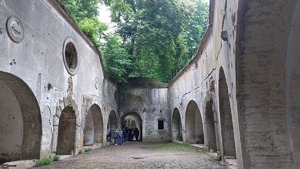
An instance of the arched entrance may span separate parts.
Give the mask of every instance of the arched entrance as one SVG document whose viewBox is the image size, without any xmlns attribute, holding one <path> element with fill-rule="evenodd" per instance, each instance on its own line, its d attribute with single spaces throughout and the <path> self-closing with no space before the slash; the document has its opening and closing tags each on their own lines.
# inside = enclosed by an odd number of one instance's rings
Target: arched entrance
<svg viewBox="0 0 300 169">
<path fill-rule="evenodd" d="M 41 120 L 40 112 L 38 103 L 33 93 L 26 83 L 19 78 L 13 75 L 8 73 L 0 72 L 0 140 L 0 164 L 5 162 L 18 160 L 23 159 L 37 159 L 40 157 L 41 135 L 42 135 Z"/>
<path fill-rule="evenodd" d="M 103 119 L 101 111 L 99 106 L 95 104 L 93 105 L 92 105 L 88 112 L 86 116 L 86 119 L 84 131 L 84 145 L 87 146 L 93 145 L 95 143 L 103 143 Z"/>
<path fill-rule="evenodd" d="M 110 131 L 112 129 L 117 129 L 117 125 L 118 127 L 117 122 L 117 118 L 116 113 L 113 109 L 113 111 L 111 111 L 109 116 L 107 128 L 107 131 Z"/>
<path fill-rule="evenodd" d="M 173 141 L 183 141 L 182 132 L 182 126 L 180 114 L 178 109 L 176 107 L 173 112 L 172 123 L 172 137 Z"/>
<path fill-rule="evenodd" d="M 187 143 L 198 144 L 203 144 L 204 142 L 204 136 L 202 119 L 200 111 L 195 101 L 190 101 L 187 107 L 186 114 L 186 122 L 185 120 L 186 128 L 185 132 L 186 134 L 186 141 Z"/>
<path fill-rule="evenodd" d="M 286 56 L 285 72 L 286 80 L 285 84 L 286 86 L 286 102 L 287 122 L 289 134 L 290 153 L 293 158 L 293 163 L 294 168 L 299 168 L 300 164 L 300 105 L 300 86 L 299 88 L 300 80 L 300 39 L 300 29 L 299 31 L 300 23 L 300 1 L 297 1 L 291 23 L 290 22 L 291 27 L 289 33 L 287 49 Z M 283 129 L 280 130 L 284 131 Z"/>
<path fill-rule="evenodd" d="M 221 69 L 220 69 L 219 78 L 219 100 L 220 116 L 222 143 L 222 145 L 223 149 L 221 150 L 223 156 L 231 156 L 235 157 L 236 155 L 235 147 L 234 134 L 232 118 L 228 92 L 228 87 L 226 81 L 225 75 L 222 67 Z"/>
<path fill-rule="evenodd" d="M 142 120 L 139 114 L 135 112 L 131 112 L 129 113 L 125 113 L 121 118 L 122 128 L 127 129 L 130 131 L 128 132 L 136 130 L 136 128 L 139 132 L 138 138 L 137 141 L 142 141 Z M 130 139 L 130 135 L 129 137 L 129 141 L 131 141 Z M 133 137 L 132 139 L 135 137 L 133 136 L 131 137 Z"/>
<path fill-rule="evenodd" d="M 215 122 L 213 108 L 213 101 L 211 100 L 209 100 L 206 105 L 205 110 L 205 118 L 207 141 L 206 145 L 207 145 L 209 149 L 214 151 L 215 153 L 217 150 L 216 137 L 215 126 Z"/>
<path fill-rule="evenodd" d="M 74 154 L 75 150 L 75 146 L 76 126 L 76 117 L 75 112 L 73 108 L 69 106 L 68 106 L 64 108 L 61 114 L 59 121 L 58 137 L 57 144 L 57 154 L 62 155 L 70 155 Z"/>
</svg>

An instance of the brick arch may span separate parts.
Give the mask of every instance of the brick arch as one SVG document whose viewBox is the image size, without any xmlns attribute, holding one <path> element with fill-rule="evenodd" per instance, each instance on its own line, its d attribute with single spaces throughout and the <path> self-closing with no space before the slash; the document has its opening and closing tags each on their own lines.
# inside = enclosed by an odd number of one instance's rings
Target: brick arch
<svg viewBox="0 0 300 169">
<path fill-rule="evenodd" d="M 221 66 L 219 73 L 219 106 L 221 133 L 222 145 L 222 149 L 221 149 L 223 157 L 224 156 L 231 156 L 236 157 L 234 134 L 232 118 L 232 114 L 230 104 L 228 90 L 228 86 L 226 80 L 225 74 L 223 69 Z"/>
<path fill-rule="evenodd" d="M 86 117 L 84 132 L 84 145 L 92 145 L 95 143 L 103 143 L 103 118 L 102 113 L 99 106 L 97 104 L 93 104 L 88 111 Z"/>
<path fill-rule="evenodd" d="M 186 142 L 189 143 L 196 144 L 196 143 L 200 144 L 204 143 L 204 137 L 203 126 L 202 117 L 198 106 L 196 102 L 194 101 L 190 101 L 187 106 L 186 111 L 185 122 L 185 126 Z"/>
<path fill-rule="evenodd" d="M 34 94 L 26 83 L 18 77 L 14 75 L 0 71 L 0 117 L 1 115 L 0 123 L 1 132 L 0 141 L 0 163 L 8 161 L 24 159 L 36 159 L 40 157 L 40 153 L 42 130 L 42 126 L 39 105 L 36 99 Z"/>
<path fill-rule="evenodd" d="M 76 117 L 75 110 L 70 106 L 68 106 L 63 109 L 59 119 L 58 135 L 57 144 L 57 154 L 62 155 L 71 155 L 75 154 L 76 134 Z"/>
</svg>

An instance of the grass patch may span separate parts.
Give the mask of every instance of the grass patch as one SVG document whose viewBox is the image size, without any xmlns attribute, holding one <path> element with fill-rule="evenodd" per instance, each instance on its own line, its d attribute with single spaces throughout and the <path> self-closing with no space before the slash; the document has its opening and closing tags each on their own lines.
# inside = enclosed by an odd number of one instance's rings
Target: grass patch
<svg viewBox="0 0 300 169">
<path fill-rule="evenodd" d="M 84 148 L 84 152 L 88 152 L 92 150 L 92 148 Z"/>
<path fill-rule="evenodd" d="M 88 167 L 81 168 L 84 169 L 94 169 L 94 167 L 86 166 Z"/>
<path fill-rule="evenodd" d="M 59 161 L 60 160 L 60 156 L 56 154 L 53 158 L 53 161 Z"/>
<path fill-rule="evenodd" d="M 221 161 L 222 159 L 221 155 L 217 155 L 217 156 L 210 157 L 210 160 L 213 161 Z"/>
<path fill-rule="evenodd" d="M 200 148 L 190 146 L 182 144 L 174 143 L 168 143 L 170 144 L 166 144 L 158 147 L 158 150 L 165 151 L 177 151 L 192 152 L 203 152 L 204 150 Z"/>
<path fill-rule="evenodd" d="M 43 158 L 43 159 L 36 161 L 36 165 L 37 167 L 40 166 L 48 165 L 52 163 L 54 161 L 50 158 Z"/>
<path fill-rule="evenodd" d="M 163 163 L 158 163 L 150 166 L 149 165 L 150 169 L 164 169 L 165 168 L 165 164 Z"/>
</svg>

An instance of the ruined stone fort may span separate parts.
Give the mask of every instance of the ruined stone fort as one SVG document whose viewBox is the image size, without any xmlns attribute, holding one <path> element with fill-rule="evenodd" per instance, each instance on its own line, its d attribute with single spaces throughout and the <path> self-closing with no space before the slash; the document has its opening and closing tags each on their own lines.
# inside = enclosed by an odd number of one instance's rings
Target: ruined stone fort
<svg viewBox="0 0 300 169">
<path fill-rule="evenodd" d="M 140 131 L 140 140 L 147 142 L 177 141 L 187 144 L 203 144 L 211 151 L 220 153 L 224 161 L 228 157 L 236 159 L 239 169 L 299 169 L 300 163 L 300 0 L 210 0 L 209 26 L 196 55 L 169 84 L 163 84 L 150 79 L 140 78 L 131 79 L 125 87 L 119 88 L 108 79 L 103 69 L 100 53 L 55 0 L 0 0 L 0 162 L 28 159 L 39 159 L 55 153 L 76 155 L 87 145 L 98 147 L 107 145 L 106 135 L 111 128 L 120 128 L 124 125 L 137 127 Z"/>
</svg>

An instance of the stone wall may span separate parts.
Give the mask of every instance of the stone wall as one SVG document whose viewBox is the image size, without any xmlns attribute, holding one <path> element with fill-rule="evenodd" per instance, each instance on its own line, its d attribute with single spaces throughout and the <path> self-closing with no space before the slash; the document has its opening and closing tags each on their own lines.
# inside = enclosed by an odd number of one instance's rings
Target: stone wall
<svg viewBox="0 0 300 169">
<path fill-rule="evenodd" d="M 170 138 L 170 117 L 169 119 L 170 112 L 168 108 L 168 90 L 165 85 L 155 81 L 145 78 L 140 79 L 129 79 L 128 85 L 119 87 L 118 93 L 119 107 L 120 114 L 121 120 L 127 116 L 132 115 L 138 116 L 141 120 L 141 124 L 142 142 L 159 142 L 172 140 Z M 163 128 L 159 129 L 159 121 L 161 121 L 160 123 L 163 123 Z"/>
<path fill-rule="evenodd" d="M 210 1 L 210 17 L 208 29 L 196 55 L 188 64 L 173 80 L 170 84 L 164 84 L 145 78 L 130 79 L 128 85 L 122 85 L 118 88 L 105 77 L 102 66 L 99 52 L 60 7 L 55 0 L 0 0 L 0 80 L 0 129 L 2 133 L 0 137 L 0 162 L 22 159 L 42 158 L 56 152 L 67 154 L 77 154 L 84 145 L 101 145 L 106 144 L 107 129 L 122 127 L 125 118 L 125 125 L 138 127 L 142 141 L 158 142 L 171 140 L 182 141 L 187 144 L 204 144 L 212 151 L 218 152 L 224 159 L 228 156 L 237 160 L 238 168 L 298 168 L 300 159 L 299 124 L 300 91 L 298 86 L 300 77 L 299 63 L 300 43 L 300 2 L 296 0 L 279 1 L 240 0 Z M 64 147 L 60 144 L 67 142 L 68 146 Z"/>
<path fill-rule="evenodd" d="M 17 146 L 23 146 L 22 150 L 16 148 L 8 150 L 16 153 L 18 157 L 4 160 L 9 160 L 33 158 L 38 158 L 46 156 L 57 151 L 57 139 L 59 139 L 60 131 L 64 129 L 59 123 L 65 121 L 61 119 L 61 115 L 66 106 L 74 110 L 65 116 L 75 117 L 74 129 L 71 128 L 75 134 L 73 144 L 72 153 L 76 154 L 82 149 L 86 115 L 92 105 L 97 105 L 100 109 L 98 117 L 102 117 L 105 125 L 107 125 L 108 114 L 113 110 L 117 112 L 117 104 L 114 95 L 116 91 L 116 86 L 106 79 L 103 71 L 99 52 L 78 28 L 54 0 L 35 0 L 31 1 L 11 0 L 0 0 L 0 39 L 1 43 L 0 50 L 0 84 L 7 87 L 1 87 L 1 104 L 4 104 L 9 108 L 1 107 L 1 113 L 6 113 L 1 115 L 1 120 L 10 121 L 21 126 L 16 125 L 4 131 L 8 132 L 15 133 L 15 136 L 4 136 L 8 144 L 11 140 L 15 140 Z M 102 144 L 106 144 L 106 127 L 103 127 L 101 137 L 95 140 L 102 140 Z M 23 130 L 15 129 L 24 127 L 24 132 L 18 134 L 18 138 L 23 136 L 23 142 L 16 138 L 16 134 Z M 6 114 L 12 111 L 17 114 L 13 120 L 13 114 L 10 115 Z M 15 111 L 9 107 L 21 110 Z M 3 145 L 2 140 L 0 145 Z"/>
</svg>

